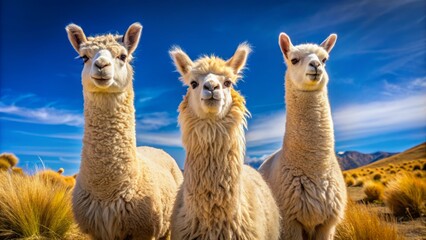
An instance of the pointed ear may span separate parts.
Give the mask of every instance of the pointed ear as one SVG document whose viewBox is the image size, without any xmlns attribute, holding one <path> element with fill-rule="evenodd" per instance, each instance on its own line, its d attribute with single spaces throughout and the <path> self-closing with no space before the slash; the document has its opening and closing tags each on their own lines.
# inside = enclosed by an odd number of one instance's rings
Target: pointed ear
<svg viewBox="0 0 426 240">
<path fill-rule="evenodd" d="M 333 48 L 335 44 L 337 39 L 337 35 L 333 33 L 334 34 L 332 34 L 319 45 L 324 48 L 329 54 L 330 52 Z"/>
<path fill-rule="evenodd" d="M 193 63 L 189 56 L 180 48 L 178 46 L 174 46 L 169 52 L 170 55 L 177 69 L 181 75 L 182 76 L 183 76 L 188 73 L 193 65 Z"/>
<path fill-rule="evenodd" d="M 124 44 L 124 45 L 128 51 L 129 54 L 132 54 L 136 49 L 138 45 L 143 27 L 142 26 L 140 23 L 136 22 L 137 23 L 133 23 L 128 29 L 123 37 L 122 41 Z"/>
<path fill-rule="evenodd" d="M 284 58 L 288 58 L 288 53 L 293 46 L 291 42 L 290 38 L 286 33 L 282 32 L 279 36 L 279 45 L 283 54 L 286 57 Z"/>
<path fill-rule="evenodd" d="M 247 42 L 243 42 L 245 43 L 242 43 L 238 46 L 236 51 L 232 57 L 228 60 L 227 60 L 226 64 L 231 67 L 234 71 L 235 74 L 239 74 L 246 64 L 246 63 L 248 56 L 251 52 L 252 51 L 250 46 Z"/>
<path fill-rule="evenodd" d="M 68 34 L 68 38 L 70 42 L 76 51 L 79 52 L 81 44 L 87 41 L 86 37 L 81 27 L 75 24 L 68 24 L 70 25 L 66 26 L 66 30 Z"/>
</svg>

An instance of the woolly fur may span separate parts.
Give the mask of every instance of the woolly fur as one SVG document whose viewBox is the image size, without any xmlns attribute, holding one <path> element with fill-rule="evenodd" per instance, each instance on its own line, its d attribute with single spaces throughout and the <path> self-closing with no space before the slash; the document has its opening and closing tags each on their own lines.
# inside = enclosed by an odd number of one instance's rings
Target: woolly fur
<svg viewBox="0 0 426 240">
<path fill-rule="evenodd" d="M 189 105 L 189 90 L 179 107 L 179 122 L 181 127 L 183 144 L 187 154 L 185 164 L 184 181 L 177 197 L 172 216 L 172 239 L 279 239 L 279 211 L 271 192 L 269 188 L 258 172 L 243 164 L 245 148 L 244 128 L 246 127 L 246 116 L 248 112 L 245 106 L 245 99 L 236 91 L 231 88 L 232 104 L 226 115 L 220 118 L 201 118 L 195 114 Z M 195 63 L 192 71 L 232 75 L 232 72 L 223 69 L 225 62 L 212 57 L 204 57 Z"/>
<path fill-rule="evenodd" d="M 323 87 L 315 91 L 302 91 L 295 86 L 287 71 L 285 81 L 286 99 L 286 130 L 282 149 L 267 158 L 259 170 L 270 186 L 279 206 L 282 218 L 282 228 L 281 239 L 297 240 L 306 239 L 333 239 L 336 225 L 343 217 L 347 199 L 346 189 L 341 171 L 335 155 L 333 126 L 327 92 L 327 88 Z M 301 47 L 303 50 L 316 52 L 312 44 Z M 292 63 L 286 62 L 290 69 Z"/>
<path fill-rule="evenodd" d="M 132 84 L 133 72 L 131 65 L 126 61 L 130 83 L 121 92 L 95 92 L 87 91 L 87 85 L 83 84 L 85 123 L 81 166 L 73 193 L 73 209 L 75 218 L 81 229 L 95 239 L 155 239 L 168 238 L 170 233 L 170 217 L 177 190 L 182 181 L 182 174 L 175 161 L 168 154 L 161 150 L 149 147 L 136 147 L 134 93 Z M 96 51 L 102 49 L 108 49 L 113 52 L 115 48 L 122 47 L 123 43 L 115 41 L 122 38 L 108 35 L 91 38 L 81 45 L 84 51 Z M 69 34 L 74 32 L 69 30 Z M 128 58 L 131 59 L 130 52 Z"/>
</svg>

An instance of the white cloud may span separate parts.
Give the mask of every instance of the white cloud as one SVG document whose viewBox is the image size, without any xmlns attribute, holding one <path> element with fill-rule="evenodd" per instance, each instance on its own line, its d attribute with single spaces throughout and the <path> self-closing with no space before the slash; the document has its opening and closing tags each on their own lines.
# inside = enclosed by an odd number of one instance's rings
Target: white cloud
<svg viewBox="0 0 426 240">
<path fill-rule="evenodd" d="M 137 138 L 138 142 L 142 144 L 153 145 L 157 145 L 173 147 L 182 147 L 181 135 L 179 131 L 173 131 L 171 132 L 163 132 L 159 133 L 145 132 L 139 133 L 137 134 Z"/>
<path fill-rule="evenodd" d="M 83 135 L 81 134 L 65 133 L 47 134 L 42 134 L 30 132 L 20 131 L 14 131 L 17 133 L 25 135 L 40 137 L 53 138 L 60 139 L 79 140 L 81 141 L 83 137 Z"/>
<path fill-rule="evenodd" d="M 388 133 L 393 133 L 405 130 L 414 129 L 422 127 L 426 127 L 426 95 L 422 94 L 423 95 L 410 96 L 403 98 L 398 98 L 388 101 L 377 101 L 364 104 L 355 104 L 336 110 L 333 114 L 333 116 L 336 132 L 337 141 L 342 140 L 346 140 L 357 139 L 365 137 Z"/>
<path fill-rule="evenodd" d="M 281 141 L 283 137 L 285 129 L 285 114 L 282 110 L 278 112 L 264 115 L 256 117 L 251 123 L 249 123 L 247 134 L 246 133 L 247 145 L 248 147 L 252 147 L 275 143 Z"/>
<path fill-rule="evenodd" d="M 8 121 L 22 122 L 31 123 L 53 125 L 61 125 L 78 126 L 82 126 L 84 122 L 82 114 L 78 114 L 68 110 L 59 109 L 52 107 L 30 108 L 26 107 L 22 107 L 14 105 L 7 105 L 0 101 L 0 113 L 1 113 L 7 116 L 1 116 L 0 119 Z"/>
<path fill-rule="evenodd" d="M 169 125 L 177 122 L 176 117 L 172 117 L 166 112 L 154 112 L 152 113 L 143 114 L 139 116 L 138 115 L 137 125 L 139 129 L 148 130 L 156 130 Z"/>
<path fill-rule="evenodd" d="M 404 82 L 400 84 L 390 83 L 389 81 L 385 80 L 383 81 L 384 87 L 383 85 L 384 90 L 382 93 L 385 95 L 393 96 L 394 95 L 408 95 L 417 94 L 425 91 L 426 89 L 426 77 L 421 77 L 413 79 L 410 81 L 402 81 Z"/>
</svg>

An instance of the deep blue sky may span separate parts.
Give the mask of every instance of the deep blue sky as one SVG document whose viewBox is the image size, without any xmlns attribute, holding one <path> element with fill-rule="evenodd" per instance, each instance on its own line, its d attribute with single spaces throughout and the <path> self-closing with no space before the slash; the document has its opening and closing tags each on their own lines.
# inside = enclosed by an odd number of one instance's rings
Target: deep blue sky
<svg viewBox="0 0 426 240">
<path fill-rule="evenodd" d="M 285 117 L 283 78 L 285 67 L 277 42 L 279 32 L 286 32 L 295 44 L 310 42 L 319 43 L 334 31 L 339 36 L 327 66 L 330 77 L 329 93 L 334 119 L 337 151 L 355 150 L 364 152 L 385 151 L 397 152 L 426 141 L 426 1 L 384 0 L 340 1 L 254 1 L 198 1 L 182 3 L 162 1 L 60 1 L 2 0 L 1 8 L 0 152 L 14 152 L 21 160 L 19 165 L 30 171 L 44 166 L 55 169 L 64 167 L 67 175 L 78 171 L 83 129 L 83 101 L 80 77 L 82 65 L 66 36 L 65 26 L 72 22 L 82 26 L 87 36 L 110 32 L 123 34 L 130 24 L 138 20 L 143 26 L 142 37 L 134 60 L 138 144 L 165 148 L 182 166 L 185 154 L 181 146 L 176 110 L 185 92 L 168 54 L 171 45 L 180 45 L 193 59 L 203 54 L 213 53 L 224 58 L 230 58 L 238 44 L 247 40 L 255 49 L 249 59 L 244 78 L 237 87 L 246 97 L 248 107 L 252 114 L 247 133 L 247 161 L 256 161 L 280 147 L 284 131 Z"/>
</svg>

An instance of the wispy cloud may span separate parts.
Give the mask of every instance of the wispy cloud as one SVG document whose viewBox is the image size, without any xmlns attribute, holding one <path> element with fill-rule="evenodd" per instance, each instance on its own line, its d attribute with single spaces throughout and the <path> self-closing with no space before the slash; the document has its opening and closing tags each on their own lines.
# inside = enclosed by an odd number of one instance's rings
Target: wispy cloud
<svg viewBox="0 0 426 240">
<path fill-rule="evenodd" d="M 148 113 L 139 115 L 137 118 L 138 118 L 137 123 L 138 129 L 147 130 L 156 130 L 166 126 L 168 126 L 172 124 L 177 122 L 176 117 L 171 117 L 169 113 L 165 112 L 151 112 L 153 113 Z"/>
<path fill-rule="evenodd" d="M 82 126 L 84 121 L 83 119 L 83 115 L 69 110 L 59 109 L 52 107 L 31 108 L 27 107 L 23 107 L 12 104 L 5 104 L 4 102 L 0 102 L 0 119 L 8 121 L 22 122 L 39 124 L 56 125 Z"/>
<path fill-rule="evenodd" d="M 401 83 L 397 84 L 396 83 L 392 83 L 386 80 L 382 81 L 384 82 L 382 94 L 392 96 L 399 95 L 410 95 L 425 92 L 426 88 L 426 77 L 420 77 L 412 80 L 406 80 Z"/>
<path fill-rule="evenodd" d="M 181 136 L 180 132 L 178 131 L 172 131 L 168 132 L 155 132 L 157 133 L 149 132 L 142 132 L 137 134 L 137 140 L 139 144 L 156 145 L 172 147 L 182 147 Z"/>
<path fill-rule="evenodd" d="M 81 141 L 83 137 L 83 135 L 81 134 L 65 133 L 47 134 L 41 134 L 32 132 L 20 131 L 14 131 L 14 132 L 25 135 L 32 136 L 49 138 L 62 139 L 74 140 L 78 140 Z"/>
<path fill-rule="evenodd" d="M 355 104 L 336 110 L 333 115 L 336 132 L 336 139 L 337 141 L 357 139 L 380 134 L 401 132 L 400 131 L 419 128 L 426 127 L 426 94 L 420 94 L 422 95 L 412 96 L 386 101 L 376 101 L 364 104 Z"/>
<path fill-rule="evenodd" d="M 137 97 L 135 102 L 137 106 L 143 106 L 149 102 L 157 98 L 170 91 L 171 91 L 171 89 L 165 88 L 149 88 L 139 91 L 136 92 L 136 97 Z"/>
<path fill-rule="evenodd" d="M 247 141 L 247 146 L 252 147 L 264 145 L 278 142 L 282 140 L 285 129 L 285 113 L 280 111 L 275 113 L 265 114 L 254 119 L 249 125 L 246 137 Z"/>
</svg>

